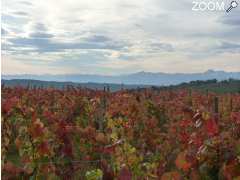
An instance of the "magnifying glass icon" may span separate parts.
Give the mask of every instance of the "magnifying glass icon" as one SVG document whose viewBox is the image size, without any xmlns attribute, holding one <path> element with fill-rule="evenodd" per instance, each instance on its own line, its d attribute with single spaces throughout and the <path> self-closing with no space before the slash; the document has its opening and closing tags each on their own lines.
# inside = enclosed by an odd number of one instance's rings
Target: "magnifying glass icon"
<svg viewBox="0 0 240 180">
<path fill-rule="evenodd" d="M 234 8 L 236 8 L 238 5 L 237 1 L 233 1 L 230 3 L 230 7 L 225 11 L 228 13 Z"/>
</svg>

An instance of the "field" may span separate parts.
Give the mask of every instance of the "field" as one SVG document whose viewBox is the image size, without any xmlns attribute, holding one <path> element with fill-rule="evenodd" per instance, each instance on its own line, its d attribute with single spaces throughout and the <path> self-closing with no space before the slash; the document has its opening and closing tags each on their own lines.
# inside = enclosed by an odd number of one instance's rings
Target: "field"
<svg viewBox="0 0 240 180">
<path fill-rule="evenodd" d="M 234 93 L 216 94 L 208 91 L 186 90 L 182 89 L 172 90 L 143 89 L 135 90 L 123 90 L 115 92 L 110 92 L 106 90 L 93 90 L 70 87 L 63 90 L 49 88 L 45 89 L 39 88 L 2 87 L 2 160 L 2 179 L 81 179 L 94 180 L 101 179 L 138 180 L 157 179 L 168 180 L 197 179 L 212 180 L 219 179 L 226 180 L 240 180 L 240 93 Z"/>
</svg>

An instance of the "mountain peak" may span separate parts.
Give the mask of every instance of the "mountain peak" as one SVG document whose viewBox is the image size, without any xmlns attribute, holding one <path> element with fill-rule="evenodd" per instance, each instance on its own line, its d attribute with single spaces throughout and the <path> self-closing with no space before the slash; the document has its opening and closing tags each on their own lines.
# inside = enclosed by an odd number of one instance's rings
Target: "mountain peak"
<svg viewBox="0 0 240 180">
<path fill-rule="evenodd" d="M 214 70 L 210 69 L 205 72 L 206 74 L 215 73 L 225 73 L 225 71 L 219 70 Z"/>
<path fill-rule="evenodd" d="M 212 73 L 216 72 L 216 71 L 212 69 L 208 69 L 205 73 Z"/>
<path fill-rule="evenodd" d="M 135 74 L 146 74 L 148 73 L 144 71 L 140 71 Z"/>
</svg>

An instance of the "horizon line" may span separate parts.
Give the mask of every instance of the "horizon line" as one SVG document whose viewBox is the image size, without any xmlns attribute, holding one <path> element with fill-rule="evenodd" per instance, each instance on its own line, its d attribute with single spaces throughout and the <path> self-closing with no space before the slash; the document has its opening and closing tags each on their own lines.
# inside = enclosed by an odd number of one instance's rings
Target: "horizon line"
<svg viewBox="0 0 240 180">
<path fill-rule="evenodd" d="M 215 72 L 235 73 L 240 73 L 240 71 L 230 71 L 214 69 L 207 69 L 207 70 L 199 72 L 188 72 L 182 73 L 184 72 L 164 72 L 158 71 L 160 72 L 143 71 L 138 71 L 130 73 L 122 74 L 113 74 L 91 73 L 68 73 L 60 74 L 62 73 L 54 74 L 49 73 L 37 74 L 28 73 L 18 74 L 5 74 L 1 73 L 1 76 L 15 76 L 28 75 L 41 76 L 45 75 L 56 76 L 62 76 L 67 75 L 65 76 L 72 75 L 86 75 L 95 76 L 93 75 L 100 76 L 120 76 L 136 74 L 141 73 L 142 73 L 161 74 L 159 73 L 164 74 L 200 74 L 210 72 L 210 71 Z"/>
</svg>

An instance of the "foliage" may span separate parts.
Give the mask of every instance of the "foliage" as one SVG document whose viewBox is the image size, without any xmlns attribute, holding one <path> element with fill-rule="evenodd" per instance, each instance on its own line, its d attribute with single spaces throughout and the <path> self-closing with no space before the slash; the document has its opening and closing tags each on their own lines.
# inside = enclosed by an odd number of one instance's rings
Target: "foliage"
<svg viewBox="0 0 240 180">
<path fill-rule="evenodd" d="M 209 92 L 205 93 L 180 89 L 176 90 L 166 90 L 148 89 L 131 91 L 125 90 L 114 92 L 69 87 L 63 90 L 54 89 L 28 88 L 15 87 L 15 88 L 2 87 L 2 169 L 2 179 L 60 179 L 182 179 L 239 179 L 240 172 L 240 94 L 217 94 Z"/>
<path fill-rule="evenodd" d="M 96 169 L 96 170 L 87 171 L 86 174 L 86 179 L 89 180 L 101 180 L 103 175 L 102 171 L 100 169 Z"/>
</svg>

